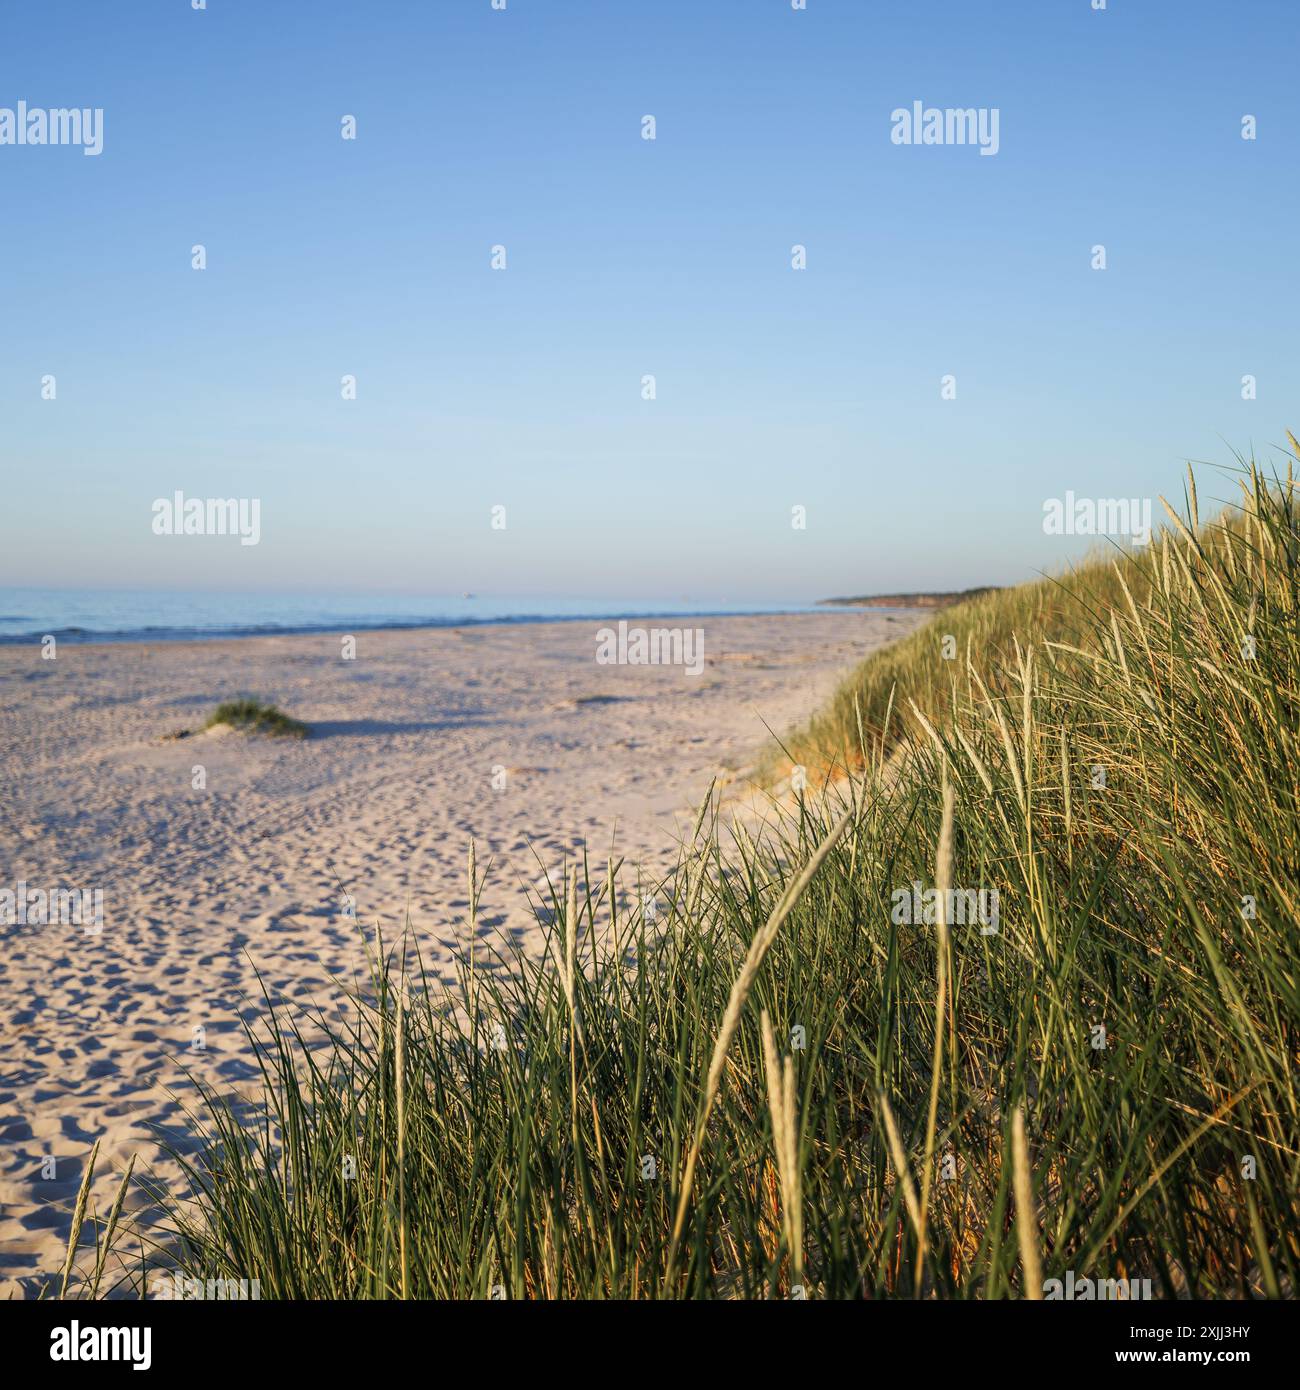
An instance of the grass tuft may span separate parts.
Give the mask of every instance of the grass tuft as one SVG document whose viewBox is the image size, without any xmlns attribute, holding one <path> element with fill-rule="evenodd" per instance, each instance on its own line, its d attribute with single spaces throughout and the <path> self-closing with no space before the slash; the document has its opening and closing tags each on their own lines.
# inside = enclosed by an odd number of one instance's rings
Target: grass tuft
<svg viewBox="0 0 1300 1390">
<path fill-rule="evenodd" d="M 209 728 L 223 724 L 239 729 L 263 733 L 273 736 L 306 737 L 309 731 L 307 725 L 283 713 L 276 707 L 251 698 L 242 698 L 221 703 L 207 720 L 204 727 Z"/>
</svg>

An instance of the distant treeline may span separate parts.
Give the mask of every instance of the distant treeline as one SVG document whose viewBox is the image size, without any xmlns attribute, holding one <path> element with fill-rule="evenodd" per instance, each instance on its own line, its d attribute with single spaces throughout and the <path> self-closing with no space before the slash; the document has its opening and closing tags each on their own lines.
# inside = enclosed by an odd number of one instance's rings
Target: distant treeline
<svg viewBox="0 0 1300 1390">
<path fill-rule="evenodd" d="M 962 591 L 891 594 L 848 597 L 837 597 L 821 600 L 822 604 L 836 606 L 896 607 L 907 607 L 929 609 L 942 609 L 954 604 L 995 592 L 1001 586 L 981 586 Z"/>
</svg>

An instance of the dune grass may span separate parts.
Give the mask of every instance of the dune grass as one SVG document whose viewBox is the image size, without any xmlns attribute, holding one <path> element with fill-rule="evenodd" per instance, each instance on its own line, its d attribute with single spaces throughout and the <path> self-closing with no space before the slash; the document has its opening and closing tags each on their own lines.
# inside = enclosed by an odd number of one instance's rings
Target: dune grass
<svg viewBox="0 0 1300 1390">
<path fill-rule="evenodd" d="M 275 706 L 252 698 L 241 698 L 220 703 L 203 726 L 209 728 L 224 724 L 238 729 L 263 733 L 273 736 L 306 737 L 309 731 L 305 724 L 285 714 Z"/>
<path fill-rule="evenodd" d="M 574 864 L 553 890 L 543 957 L 471 943 L 486 879 L 470 861 L 466 949 L 450 990 L 423 969 L 418 931 L 393 944 L 365 932 L 371 973 L 345 1022 L 306 1019 L 274 1000 L 257 1040 L 266 1098 L 250 1111 L 207 1091 L 200 1113 L 208 1148 L 187 1163 L 191 1194 L 170 1199 L 179 1263 L 194 1278 L 258 1279 L 262 1298 L 1035 1297 L 1052 1278 L 1149 1280 L 1154 1297 L 1274 1297 L 1294 1294 L 1300 1269 L 1300 1002 L 1296 963 L 1300 693 L 1300 531 L 1291 477 L 1268 484 L 1251 468 L 1240 506 L 1201 527 L 1192 488 L 1186 517 L 1144 551 L 953 609 L 858 670 L 823 717 L 791 740 L 792 754 L 853 773 L 797 800 L 772 831 L 725 830 L 711 796 L 666 883 L 641 886 L 619 865 Z M 996 929 L 962 920 L 943 890 L 997 890 Z M 908 923 L 914 885 L 940 905 L 931 919 Z"/>
</svg>

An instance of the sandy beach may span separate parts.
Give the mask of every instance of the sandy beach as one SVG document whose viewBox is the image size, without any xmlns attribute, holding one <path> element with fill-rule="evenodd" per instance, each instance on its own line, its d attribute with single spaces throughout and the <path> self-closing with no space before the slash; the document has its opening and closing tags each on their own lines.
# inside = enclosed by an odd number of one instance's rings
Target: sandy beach
<svg viewBox="0 0 1300 1390">
<path fill-rule="evenodd" d="M 185 1133 L 186 1068 L 218 1089 L 246 1086 L 254 1076 L 239 1019 L 257 1013 L 259 969 L 269 987 L 291 1000 L 320 1000 L 361 968 L 361 951 L 337 884 L 346 884 L 361 919 L 395 935 L 407 914 L 426 957 L 443 963 L 465 938 L 465 857 L 471 835 L 492 871 L 481 906 L 480 932 L 508 934 L 527 949 L 546 876 L 584 848 L 600 866 L 612 851 L 653 878 L 669 865 L 679 830 L 715 776 L 738 791 L 766 738 L 811 714 L 852 662 L 926 620 L 923 613 L 833 610 L 818 614 L 701 619 L 708 656 L 700 676 L 676 666 L 597 665 L 594 623 L 567 622 L 358 634 L 355 660 L 342 660 L 340 636 L 322 634 L 189 643 L 66 645 L 48 662 L 36 647 L 0 647 L 0 887 L 103 890 L 102 931 L 71 924 L 2 925 L 0 1031 L 0 1295 L 31 1292 L 60 1269 L 71 1209 L 92 1143 L 102 1140 L 93 1200 L 104 1213 L 131 1153 L 163 1181 L 176 1177 L 155 1146 L 150 1125 Z M 307 740 L 263 738 L 222 729 L 169 740 L 178 729 L 198 730 L 218 702 L 244 693 L 271 701 L 312 728 Z"/>
</svg>

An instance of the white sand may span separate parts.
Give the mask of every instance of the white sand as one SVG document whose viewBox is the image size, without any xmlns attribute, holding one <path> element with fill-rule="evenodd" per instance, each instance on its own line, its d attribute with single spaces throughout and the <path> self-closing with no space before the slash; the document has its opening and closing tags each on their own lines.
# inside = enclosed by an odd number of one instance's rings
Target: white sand
<svg viewBox="0 0 1300 1390">
<path fill-rule="evenodd" d="M 56 661 L 41 661 L 38 648 L 0 648 L 0 885 L 104 890 L 104 930 L 96 936 L 75 925 L 0 925 L 0 1294 L 31 1289 L 60 1269 L 74 1199 L 92 1142 L 103 1138 L 94 1200 L 104 1214 L 130 1154 L 162 1178 L 175 1178 L 146 1125 L 185 1126 L 182 1106 L 164 1088 L 184 1090 L 183 1067 L 220 1089 L 247 1084 L 252 1074 L 238 1020 L 260 997 L 253 965 L 288 998 L 325 999 L 331 974 L 351 977 L 362 963 L 355 926 L 344 917 L 331 864 L 355 897 L 360 918 L 394 936 L 408 908 L 423 949 L 445 961 L 439 941 L 465 943 L 465 857 L 470 835 L 478 838 L 480 867 L 494 859 L 479 927 L 537 939 L 527 892 L 585 845 L 596 865 L 613 849 L 654 876 L 671 863 L 674 838 L 714 778 L 748 767 L 772 729 L 783 733 L 822 703 L 842 671 L 870 649 L 911 631 L 928 613 L 831 610 L 820 614 L 695 620 L 705 630 L 706 670 L 595 664 L 595 623 L 559 623 L 358 635 L 357 660 L 342 661 L 339 637 L 318 635 L 185 644 L 61 646 Z M 163 741 L 167 732 L 200 725 L 218 701 L 247 692 L 309 722 L 314 735 L 305 742 L 232 734 Z M 205 765 L 207 790 L 192 789 L 193 765 Z M 506 788 L 493 790 L 493 768 L 506 768 Z M 203 1028 L 204 1049 L 191 1050 L 195 1027 Z"/>
</svg>

